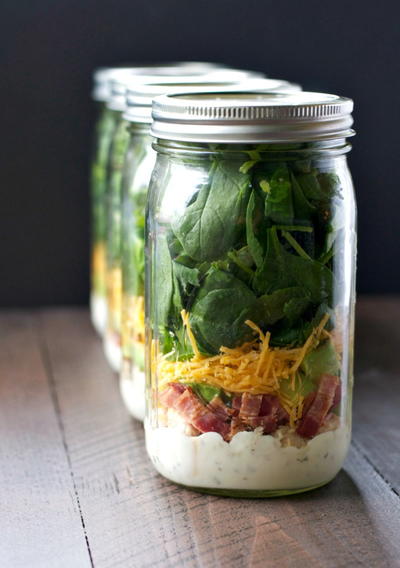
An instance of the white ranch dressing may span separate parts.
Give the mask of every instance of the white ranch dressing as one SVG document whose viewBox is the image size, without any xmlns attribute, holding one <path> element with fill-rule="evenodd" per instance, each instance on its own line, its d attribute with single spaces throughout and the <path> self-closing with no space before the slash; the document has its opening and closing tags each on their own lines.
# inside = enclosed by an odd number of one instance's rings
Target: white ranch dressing
<svg viewBox="0 0 400 568">
<path fill-rule="evenodd" d="M 126 407 L 131 415 L 138 420 L 144 421 L 145 409 L 145 374 L 137 366 L 133 366 L 133 377 L 127 377 L 121 376 L 120 381 L 120 392 Z"/>
<path fill-rule="evenodd" d="M 334 478 L 341 468 L 350 444 L 350 429 L 342 425 L 338 428 L 318 435 L 299 448 L 294 446 L 282 447 L 279 429 L 275 435 L 262 435 L 257 432 L 238 432 L 229 443 L 224 441 L 218 433 L 210 432 L 196 436 L 188 436 L 178 427 L 162 427 L 156 428 L 146 427 L 146 445 L 148 453 L 157 471 L 164 476 L 174 482 L 192 487 L 222 489 L 259 490 L 291 490 L 307 488 L 325 483 Z"/>
<path fill-rule="evenodd" d="M 90 296 L 90 306 L 91 320 L 94 327 L 97 333 L 101 336 L 103 336 L 106 328 L 107 316 L 107 305 L 105 296 L 93 292 Z"/>
<path fill-rule="evenodd" d="M 117 341 L 114 335 L 106 332 L 103 343 L 104 353 L 108 363 L 114 372 L 119 373 L 121 365 L 122 359 L 122 354 L 120 346 Z"/>
</svg>

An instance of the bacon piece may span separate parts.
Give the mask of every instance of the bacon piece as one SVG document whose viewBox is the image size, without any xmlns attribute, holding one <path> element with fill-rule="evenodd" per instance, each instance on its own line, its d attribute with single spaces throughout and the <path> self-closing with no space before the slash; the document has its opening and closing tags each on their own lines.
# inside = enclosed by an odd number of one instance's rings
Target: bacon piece
<svg viewBox="0 0 400 568">
<path fill-rule="evenodd" d="M 304 417 L 307 413 L 311 406 L 314 400 L 316 395 L 316 391 L 314 391 L 310 393 L 304 398 L 303 406 L 303 410 L 302 415 Z"/>
<path fill-rule="evenodd" d="M 281 408 L 279 400 L 275 395 L 263 395 L 261 403 L 258 417 L 251 418 L 247 419 L 247 423 L 251 425 L 253 428 L 262 427 L 264 434 L 269 434 L 274 432 L 278 426 L 278 413 L 280 418 L 284 418 L 286 412 Z M 281 413 L 279 414 L 280 409 Z"/>
<path fill-rule="evenodd" d="M 231 422 L 230 425 L 230 431 L 226 441 L 230 441 L 233 437 L 235 435 L 239 432 L 248 430 L 249 428 L 245 423 L 241 421 L 239 417 L 233 417 Z"/>
<path fill-rule="evenodd" d="M 231 427 L 213 412 L 208 409 L 198 398 L 193 392 L 190 387 L 186 387 L 186 389 L 175 402 L 173 406 L 176 411 L 189 423 L 201 432 L 218 432 L 225 440 L 228 435 Z"/>
<path fill-rule="evenodd" d="M 311 438 L 315 436 L 332 406 L 337 388 L 339 383 L 339 377 L 327 374 L 323 374 L 320 379 L 318 388 L 314 398 L 306 412 L 303 416 L 296 430 L 299 435 L 307 438 Z"/>
<path fill-rule="evenodd" d="M 234 416 L 238 416 L 240 409 L 242 401 L 242 396 L 241 394 L 239 395 L 235 395 L 232 400 L 232 415 Z"/>
<path fill-rule="evenodd" d="M 215 395 L 211 401 L 209 402 L 208 407 L 211 410 L 222 419 L 227 420 L 237 412 L 233 409 L 228 407 L 218 395 Z"/>
<path fill-rule="evenodd" d="M 247 422 L 254 429 L 258 427 L 263 427 L 263 434 L 270 434 L 274 432 L 277 428 L 277 420 L 276 415 L 271 415 L 269 416 L 262 416 L 249 419 Z"/>
<path fill-rule="evenodd" d="M 289 422 L 289 415 L 285 409 L 280 405 L 278 409 L 277 418 L 277 422 L 278 426 L 285 425 Z"/>
<path fill-rule="evenodd" d="M 159 399 L 162 405 L 166 406 L 168 408 L 173 407 L 176 401 L 187 388 L 185 385 L 179 383 L 169 382 L 167 388 L 162 391 L 159 395 Z"/>
<path fill-rule="evenodd" d="M 246 392 L 242 394 L 241 405 L 239 412 L 239 416 L 243 421 L 247 422 L 249 418 L 257 417 L 259 414 L 263 397 L 263 395 L 254 395 Z"/>
</svg>

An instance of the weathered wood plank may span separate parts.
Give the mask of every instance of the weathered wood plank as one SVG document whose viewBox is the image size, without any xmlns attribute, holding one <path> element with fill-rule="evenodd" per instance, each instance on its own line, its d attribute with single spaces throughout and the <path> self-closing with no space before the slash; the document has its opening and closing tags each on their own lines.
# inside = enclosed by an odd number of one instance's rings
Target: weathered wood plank
<svg viewBox="0 0 400 568">
<path fill-rule="evenodd" d="M 400 299 L 392 298 L 364 298 L 359 303 L 357 314 L 354 414 L 354 439 L 360 450 L 373 464 L 390 485 L 400 494 Z"/>
<path fill-rule="evenodd" d="M 53 566 L 69 568 L 83 568 L 91 566 L 75 491 L 45 371 L 41 359 L 37 338 L 32 327 L 33 317 L 22 313 L 4 313 L 0 315 L 0 524 L 0 565 L 4 568 L 47 568 Z"/>
<path fill-rule="evenodd" d="M 43 312 L 42 326 L 52 367 L 53 380 L 73 472 L 94 564 L 98 568 L 117 566 L 128 567 L 227 566 L 231 567 L 298 566 L 305 561 L 311 566 L 336 567 L 361 566 L 396 566 L 400 555 L 400 500 L 357 448 L 353 448 L 343 472 L 327 487 L 309 494 L 282 499 L 263 501 L 232 500 L 196 494 L 176 487 L 159 476 L 153 470 L 143 450 L 143 429 L 127 417 L 119 397 L 117 380 L 108 369 L 102 356 L 101 344 L 92 331 L 85 311 L 61 311 Z"/>
</svg>

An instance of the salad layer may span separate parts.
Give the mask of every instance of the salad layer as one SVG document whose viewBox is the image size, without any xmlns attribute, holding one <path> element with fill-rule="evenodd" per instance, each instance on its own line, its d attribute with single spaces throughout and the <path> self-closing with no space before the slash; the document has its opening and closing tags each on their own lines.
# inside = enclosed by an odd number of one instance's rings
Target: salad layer
<svg viewBox="0 0 400 568">
<path fill-rule="evenodd" d="M 152 274 L 152 312 L 153 328 L 152 371 L 158 390 L 153 402 L 158 409 L 158 425 L 169 426 L 170 412 L 185 425 L 186 436 L 197 437 L 209 432 L 217 433 L 228 443 L 243 431 L 270 436 L 284 427 L 307 442 L 330 427 L 337 428 L 341 421 L 342 391 L 347 381 L 347 367 L 343 368 L 344 333 L 348 324 L 348 310 L 343 302 L 344 234 L 343 191 L 333 160 L 313 160 L 305 145 L 291 148 L 292 152 L 270 152 L 266 144 L 243 152 L 248 159 L 241 161 L 220 155 L 185 162 L 188 180 L 197 179 L 196 189 L 168 223 L 156 224 Z M 174 167 L 172 163 L 167 184 L 171 200 L 178 189 L 174 184 Z M 164 208 L 169 198 L 160 188 L 160 202 Z M 176 183 L 182 183 L 184 177 L 181 172 Z M 162 209 L 156 216 L 163 219 Z"/>
</svg>

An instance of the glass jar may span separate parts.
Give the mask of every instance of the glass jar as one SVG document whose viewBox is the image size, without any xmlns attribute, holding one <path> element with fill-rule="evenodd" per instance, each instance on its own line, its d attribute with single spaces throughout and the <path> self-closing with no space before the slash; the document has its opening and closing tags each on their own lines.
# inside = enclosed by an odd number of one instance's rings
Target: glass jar
<svg viewBox="0 0 400 568">
<path fill-rule="evenodd" d="M 104 202 L 105 197 L 107 164 L 112 137 L 118 113 L 108 108 L 106 102 L 110 95 L 108 83 L 112 69 L 99 69 L 94 75 L 95 87 L 92 95 L 98 106 L 98 116 L 96 124 L 91 165 L 91 179 L 90 183 L 91 193 L 91 278 L 90 309 L 93 326 L 100 335 L 104 333 L 107 319 L 106 302 L 106 208 Z"/>
<path fill-rule="evenodd" d="M 104 350 L 107 360 L 114 371 L 119 372 L 121 365 L 121 326 L 122 292 L 121 209 L 122 189 L 121 184 L 125 154 L 127 150 L 129 138 L 127 127 L 128 123 L 123 116 L 126 106 L 126 90 L 128 85 L 136 85 L 145 84 L 163 78 L 167 81 L 173 81 L 180 76 L 190 77 L 193 82 L 202 80 L 206 77 L 215 82 L 221 76 L 236 82 L 253 75 L 258 77 L 260 73 L 249 71 L 229 69 L 223 69 L 217 70 L 216 66 L 208 63 L 195 62 L 151 67 L 123 68 L 115 71 L 109 78 L 109 89 L 110 93 L 107 102 L 107 107 L 110 114 L 112 126 L 111 138 L 107 147 L 108 155 L 105 164 L 105 181 L 103 187 L 104 191 L 103 200 L 96 200 L 104 216 L 105 224 L 105 275 L 106 289 L 104 345 Z"/>
<path fill-rule="evenodd" d="M 231 496 L 266 497 L 301 492 L 327 484 L 341 468 L 350 443 L 353 372 L 353 338 L 355 293 L 356 211 L 352 182 L 345 157 L 350 148 L 345 138 L 352 135 L 352 101 L 331 95 L 304 92 L 290 95 L 239 94 L 228 97 L 222 93 L 210 95 L 182 94 L 157 98 L 153 107 L 157 160 L 149 191 L 146 252 L 146 312 L 149 322 L 146 353 L 148 369 L 145 430 L 148 454 L 159 473 L 175 482 L 200 491 Z"/>
<path fill-rule="evenodd" d="M 117 123 L 124 108 L 124 93 L 119 82 L 124 83 L 134 77 L 141 82 L 147 82 L 159 76 L 174 76 L 181 68 L 186 73 L 197 75 L 207 73 L 215 73 L 224 67 L 218 64 L 205 62 L 178 62 L 155 66 L 146 66 L 103 68 L 96 70 L 93 77 L 94 81 L 94 87 L 92 95 L 98 106 L 90 171 L 91 175 L 90 187 L 91 197 L 91 276 L 90 309 L 92 322 L 96 330 L 100 335 L 104 335 L 107 324 L 107 298 L 106 241 L 107 209 L 106 200 L 107 174 L 110 149 Z M 234 73 L 247 77 L 247 72 L 238 70 Z M 112 109 L 106 104 L 113 98 Z"/>
<path fill-rule="evenodd" d="M 156 82 L 129 88 L 127 96 L 127 111 L 124 117 L 130 121 L 131 138 L 125 164 L 122 188 L 122 209 L 123 213 L 122 232 L 122 248 L 123 252 L 122 273 L 123 294 L 122 299 L 122 339 L 123 359 L 120 378 L 120 386 L 122 397 L 129 412 L 137 419 L 144 420 L 144 399 L 145 383 L 144 364 L 145 326 L 144 301 L 144 222 L 147 191 L 156 156 L 152 146 L 152 139 L 150 135 L 151 115 L 151 104 L 154 97 L 163 93 L 175 91 L 178 87 L 183 90 L 196 90 L 201 89 L 208 93 L 212 89 L 223 89 L 227 92 L 237 90 L 240 85 L 235 82 L 236 76 L 228 73 L 225 80 L 221 80 L 221 74 L 203 79 L 180 76 L 172 79 L 161 79 Z M 272 91 L 276 90 L 297 91 L 299 87 L 285 81 L 272 79 L 254 79 L 250 78 L 245 81 L 246 86 L 261 91 Z"/>
</svg>

